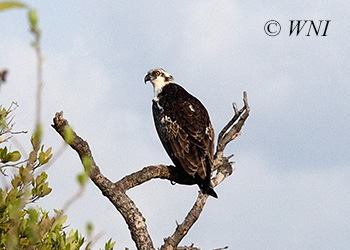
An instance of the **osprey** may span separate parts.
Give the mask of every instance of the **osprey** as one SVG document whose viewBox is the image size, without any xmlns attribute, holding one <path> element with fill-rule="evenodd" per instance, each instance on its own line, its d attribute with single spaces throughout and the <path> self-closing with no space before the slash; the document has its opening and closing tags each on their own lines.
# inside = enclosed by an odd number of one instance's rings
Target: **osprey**
<svg viewBox="0 0 350 250">
<path fill-rule="evenodd" d="M 152 108 L 155 126 L 160 139 L 167 153 L 177 168 L 192 177 L 195 183 L 199 186 L 203 193 L 211 195 L 217 199 L 217 194 L 210 186 L 211 168 L 213 160 L 214 142 L 214 133 L 207 110 L 199 100 L 190 94 L 182 87 L 173 81 L 173 77 L 162 68 L 156 68 L 148 71 L 144 79 L 144 82 L 150 81 L 153 85 L 154 91 L 154 95 Z"/>
</svg>

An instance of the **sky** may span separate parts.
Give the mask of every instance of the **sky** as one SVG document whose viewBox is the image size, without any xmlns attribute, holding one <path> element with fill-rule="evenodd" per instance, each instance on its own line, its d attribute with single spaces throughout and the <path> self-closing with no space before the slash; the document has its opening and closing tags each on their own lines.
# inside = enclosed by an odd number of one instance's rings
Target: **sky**
<svg viewBox="0 0 350 250">
<path fill-rule="evenodd" d="M 208 109 L 216 136 L 233 114 L 232 101 L 242 106 L 242 93 L 247 90 L 251 113 L 240 136 L 226 148 L 225 155 L 234 154 L 236 172 L 216 188 L 219 199 L 209 198 L 202 214 L 180 245 L 194 244 L 204 250 L 227 246 L 231 249 L 277 250 L 302 249 L 308 250 L 349 249 L 350 245 L 350 83 L 350 44 L 349 21 L 350 3 L 346 1 L 230 1 L 199 0 L 195 1 L 48 1 L 38 0 L 26 2 L 38 11 L 40 28 L 42 32 L 42 52 L 44 56 L 44 78 L 42 122 L 45 130 L 43 143 L 57 153 L 53 163 L 46 169 L 53 192 L 37 204 L 51 211 L 61 207 L 80 189 L 75 178 L 83 170 L 76 152 L 65 146 L 61 138 L 50 126 L 55 113 L 62 110 L 75 131 L 89 143 L 95 160 L 104 175 L 115 181 L 146 166 L 154 164 L 171 164 L 156 134 L 151 111 L 152 85 L 142 82 L 146 73 L 150 68 L 161 67 L 173 75 L 175 81 L 201 100 Z M 16 10 L 0 13 L 0 69 L 8 68 L 8 81 L 0 88 L 0 105 L 7 106 L 13 101 L 18 102 L 15 129 L 33 131 L 35 106 L 35 54 L 30 44 L 32 40 L 25 10 Z M 199 187 L 175 185 L 163 180 L 154 180 L 127 192 L 145 217 L 155 247 L 159 247 L 176 228 L 176 221 L 181 222 L 197 197 Z M 85 232 L 85 222 L 93 222 L 95 234 L 101 235 L 93 247 L 98 250 L 110 238 L 116 241 L 116 249 L 136 249 L 122 216 L 90 181 L 81 197 L 67 209 L 69 227 Z M 309 22 L 299 35 L 289 35 L 291 20 L 312 20 L 318 25 L 320 20 L 330 20 L 326 35 L 307 34 Z M 270 20 L 277 20 L 282 28 L 278 36 L 267 36 L 263 27 Z M 25 153 L 30 151 L 29 135 L 20 135 L 16 139 Z"/>
</svg>

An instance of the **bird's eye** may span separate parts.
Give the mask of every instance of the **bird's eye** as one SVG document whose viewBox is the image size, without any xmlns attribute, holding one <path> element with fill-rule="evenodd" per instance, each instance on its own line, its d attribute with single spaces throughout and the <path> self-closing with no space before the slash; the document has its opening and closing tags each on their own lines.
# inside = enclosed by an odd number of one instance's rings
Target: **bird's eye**
<svg viewBox="0 0 350 250">
<path fill-rule="evenodd" d="M 155 73 L 156 76 L 159 76 L 160 74 L 159 70 L 158 72 L 157 70 Z"/>
</svg>

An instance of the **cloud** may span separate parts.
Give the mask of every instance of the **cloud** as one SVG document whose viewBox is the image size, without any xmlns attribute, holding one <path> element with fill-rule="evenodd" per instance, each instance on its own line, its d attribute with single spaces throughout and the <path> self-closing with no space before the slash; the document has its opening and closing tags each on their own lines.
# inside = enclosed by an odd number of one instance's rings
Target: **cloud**
<svg viewBox="0 0 350 250">
<path fill-rule="evenodd" d="M 213 1 L 207 1 L 203 2 L 193 2 L 188 4 L 187 9 L 186 28 L 183 34 L 181 56 L 190 58 L 194 61 L 198 60 L 207 62 L 211 60 L 216 59 L 218 55 L 222 55 L 227 46 L 232 47 L 235 45 L 232 34 L 235 29 L 234 24 L 236 20 L 236 5 L 230 1 L 224 1 L 219 5 Z"/>
<path fill-rule="evenodd" d="M 217 133 L 232 115 L 231 102 L 235 101 L 241 106 L 242 91 L 247 90 L 252 110 L 242 136 L 228 147 L 227 154 L 234 153 L 237 171 L 217 188 L 219 200 L 210 199 L 201 217 L 184 241 L 188 245 L 194 242 L 204 250 L 228 245 L 234 249 L 344 249 L 348 246 L 349 218 L 347 208 L 349 204 L 347 181 L 349 177 L 348 136 L 349 112 L 345 107 L 349 106 L 347 41 L 343 26 L 346 6 L 341 9 L 334 5 L 319 3 L 315 17 L 335 18 L 330 27 L 330 36 L 324 39 L 300 37 L 267 37 L 263 31 L 263 24 L 273 17 L 289 20 L 305 14 L 307 19 L 314 12 L 311 3 L 303 3 L 303 10 L 296 6 L 288 9 L 282 2 L 274 6 L 257 2 L 235 3 L 224 1 L 219 5 L 215 1 L 171 2 L 169 6 L 160 1 L 135 4 L 117 2 L 103 6 L 91 0 L 88 5 L 52 3 L 39 6 L 39 13 L 44 26 L 43 37 L 45 86 L 44 90 L 43 121 L 45 125 L 45 145 L 53 146 L 55 151 L 61 147 L 63 141 L 50 127 L 54 112 L 62 110 L 78 133 L 90 143 L 95 159 L 105 174 L 114 181 L 147 165 L 170 162 L 158 139 L 153 125 L 150 102 L 152 95 L 151 86 L 142 84 L 142 77 L 150 67 L 161 66 L 170 71 L 179 83 L 202 100 L 209 110 Z M 9 80 L 1 89 L 1 104 L 7 104 L 16 99 L 21 106 L 16 112 L 16 129 L 32 129 L 35 101 L 35 55 L 28 42 L 11 33 L 0 41 L 2 49 L 0 62 L 10 69 Z M 129 192 L 146 217 L 156 247 L 162 243 L 162 239 L 175 229 L 175 220 L 181 221 L 195 198 L 198 187 L 173 186 L 166 182 L 155 180 Z M 134 246 L 122 217 L 90 182 L 83 197 L 68 210 L 70 226 L 84 230 L 85 221 L 93 221 L 97 231 L 102 230 L 106 233 L 97 246 L 110 237 L 117 239 L 117 249 Z M 49 168 L 49 181 L 54 191 L 41 205 L 58 209 L 78 189 L 75 178 L 82 169 L 76 153 L 68 147 L 55 165 Z M 29 138 L 23 138 L 26 150 L 30 148 Z M 51 18 L 60 16 L 66 12 L 65 18 Z"/>
<path fill-rule="evenodd" d="M 236 172 L 223 183 L 223 187 L 217 187 L 220 199 L 216 201 L 209 202 L 205 210 L 204 216 L 212 215 L 210 220 L 205 219 L 199 220 L 184 242 L 189 244 L 191 240 L 201 238 L 200 244 L 203 249 L 210 249 L 227 245 L 231 248 L 244 249 L 312 249 L 329 248 L 345 249 L 349 242 L 344 235 L 350 230 L 349 224 L 350 216 L 346 215 L 346 211 L 350 203 L 347 180 L 350 174 L 348 166 L 337 166 L 332 169 L 299 169 L 292 172 L 286 172 L 281 169 L 277 170 L 271 170 L 271 162 L 267 162 L 264 156 L 256 152 L 248 152 L 239 157 L 236 164 Z M 210 233 L 205 237 L 201 237 L 206 230 L 215 234 Z"/>
</svg>

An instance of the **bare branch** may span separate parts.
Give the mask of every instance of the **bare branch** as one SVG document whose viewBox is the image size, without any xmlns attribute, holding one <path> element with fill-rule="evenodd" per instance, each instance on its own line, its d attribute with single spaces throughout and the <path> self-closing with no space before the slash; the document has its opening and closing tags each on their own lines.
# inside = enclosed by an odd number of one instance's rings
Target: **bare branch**
<svg viewBox="0 0 350 250">
<path fill-rule="evenodd" d="M 1 168 L 9 167 L 18 168 L 21 166 L 18 166 L 24 163 L 28 162 L 28 159 L 14 163 L 8 163 L 1 165 Z"/>
<path fill-rule="evenodd" d="M 36 129 L 39 129 L 38 128 L 41 123 L 42 95 L 41 95 L 43 87 L 43 72 L 42 68 L 43 64 L 43 59 L 41 51 L 40 36 L 40 31 L 37 27 L 31 26 L 31 31 L 34 36 L 34 40 L 33 44 L 35 51 L 37 59 L 37 73 L 36 71 L 37 76 L 37 80 L 36 101 Z"/>
<path fill-rule="evenodd" d="M 200 250 L 200 248 L 194 247 L 194 244 L 190 244 L 192 245 L 190 246 L 177 247 L 176 250 Z"/>
<path fill-rule="evenodd" d="M 7 177 L 8 175 L 6 173 L 6 169 L 5 169 L 2 167 L 0 167 L 0 172 L 3 176 Z"/>
<path fill-rule="evenodd" d="M 2 117 L 1 123 L 0 126 L 0 136 L 1 136 L 5 134 L 11 134 L 6 138 L 2 139 L 1 142 L 4 142 L 9 140 L 13 137 L 11 136 L 17 134 L 27 133 L 27 131 L 14 131 L 12 130 L 15 124 L 13 120 L 14 120 L 15 116 L 16 115 L 12 114 L 18 107 L 18 105 L 16 102 L 12 102 L 8 108 L 6 110 L 5 117 Z M 0 110 L 2 110 L 2 106 L 0 106 Z"/>
<path fill-rule="evenodd" d="M 228 249 L 228 246 L 225 246 L 225 247 L 213 249 L 214 250 L 221 250 Z"/>
<path fill-rule="evenodd" d="M 241 135 L 241 129 L 249 115 L 250 112 L 250 108 L 248 103 L 247 94 L 246 92 L 243 92 L 243 99 L 244 105 L 239 111 L 236 104 L 237 103 L 233 103 L 234 115 L 233 117 L 228 123 L 222 130 L 219 134 L 218 139 L 216 154 L 216 157 L 218 162 L 214 163 L 214 171 L 215 169 L 215 165 L 220 165 L 220 160 L 221 160 L 223 156 L 223 152 L 228 143 L 235 139 L 237 136 Z"/>
<path fill-rule="evenodd" d="M 164 240 L 165 242 L 161 249 L 162 250 L 167 250 L 176 249 L 176 247 L 181 241 L 189 231 L 190 229 L 198 219 L 205 205 L 209 195 L 199 192 L 197 199 L 195 203 L 191 209 L 182 223 L 177 225 L 175 232 L 169 237 Z M 214 187 L 218 185 L 227 177 L 233 173 L 232 165 L 225 157 L 224 164 L 219 167 L 216 175 L 213 177 L 211 182 Z"/>
<path fill-rule="evenodd" d="M 138 249 L 154 249 L 152 241 L 148 233 L 145 219 L 132 200 L 126 195 L 126 191 L 150 180 L 156 178 L 165 179 L 177 183 L 187 185 L 191 185 L 195 184 L 193 178 L 189 176 L 179 169 L 173 166 L 160 165 L 148 166 L 136 172 L 126 176 L 120 180 L 114 183 L 101 174 L 100 170 L 93 159 L 88 143 L 81 138 L 72 130 L 74 140 L 67 142 L 78 154 L 83 164 L 86 157 L 91 160 L 91 167 L 89 171 L 89 175 L 91 179 L 95 184 L 123 216 L 129 228 L 132 237 Z M 248 104 L 246 91 L 243 95 L 244 107 L 238 110 L 237 105 L 233 103 L 234 116 L 223 129 L 219 134 L 218 141 L 217 152 L 215 153 L 213 171 L 217 170 L 211 181 L 212 188 L 219 185 L 224 179 L 233 173 L 233 162 L 228 161 L 233 155 L 224 158 L 223 152 L 227 144 L 241 134 L 241 129 L 249 114 L 250 109 Z M 182 223 L 178 224 L 173 234 L 164 240 L 164 245 L 160 248 L 161 250 L 182 249 L 177 247 L 193 225 L 198 219 L 208 199 L 208 195 L 199 192 L 197 199 L 193 206 Z M 65 131 L 69 126 L 68 121 L 63 118 L 63 113 L 61 112 L 55 115 L 53 127 L 65 140 Z M 197 249 L 191 247 L 187 249 Z"/>
<path fill-rule="evenodd" d="M 62 210 L 66 212 L 75 201 L 81 197 L 85 190 L 85 185 L 80 185 L 80 186 L 77 192 L 67 201 L 66 202 L 63 207 Z"/>
<path fill-rule="evenodd" d="M 223 128 L 218 137 L 218 143 L 217 152 L 215 153 L 213 170 L 217 170 L 216 175 L 212 178 L 211 183 L 213 187 L 218 185 L 228 176 L 232 174 L 234 170 L 232 166 L 234 162 L 229 162 L 229 160 L 233 155 L 226 157 L 223 156 L 223 152 L 227 144 L 233 140 L 239 135 L 241 134 L 241 129 L 244 124 L 245 120 L 248 118 L 250 109 L 249 108 L 246 91 L 243 94 L 244 107 L 238 110 L 236 103 L 233 104 L 233 108 L 235 113 L 234 117 L 229 121 L 227 125 Z M 165 244 L 160 248 L 163 250 L 173 249 L 177 246 L 193 225 L 197 220 L 202 211 L 208 197 L 208 196 L 201 193 L 200 192 L 195 203 L 183 222 L 179 225 L 177 227 L 173 235 L 165 239 Z"/>
<path fill-rule="evenodd" d="M 152 179 L 159 178 L 168 180 L 175 183 L 187 185 L 195 185 L 193 178 L 183 172 L 179 171 L 176 167 L 172 166 L 162 165 L 154 165 L 145 167 L 141 170 L 126 176 L 114 184 L 118 185 L 118 188 L 124 191 L 128 190 L 134 187 L 142 184 Z"/>
<path fill-rule="evenodd" d="M 189 231 L 190 229 L 193 225 L 198 219 L 208 198 L 208 195 L 201 192 L 199 192 L 197 199 L 195 203 L 192 208 L 187 215 L 184 220 L 181 224 L 177 225 L 175 232 L 169 237 L 164 240 L 165 242 L 163 246 L 162 245 L 161 250 L 169 250 L 176 249 L 176 247 Z"/>
<path fill-rule="evenodd" d="M 148 233 L 146 224 L 144 218 L 132 200 L 126 195 L 124 191 L 119 189 L 114 183 L 101 174 L 100 170 L 93 159 L 88 143 L 81 138 L 73 131 L 74 136 L 74 140 L 68 143 L 78 154 L 82 161 L 88 157 L 91 162 L 91 168 L 89 172 L 90 178 L 101 191 L 103 195 L 107 197 L 116 208 L 122 215 L 129 227 L 133 241 L 134 241 L 138 249 L 149 250 L 154 249 L 152 241 Z M 63 119 L 63 112 L 56 113 L 52 126 L 64 139 L 65 131 L 69 125 L 67 120 Z"/>
</svg>

